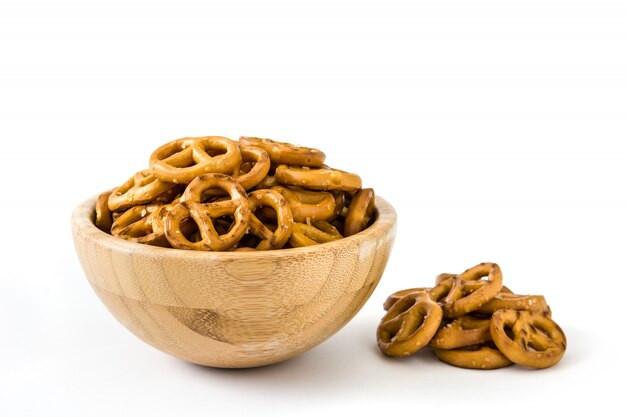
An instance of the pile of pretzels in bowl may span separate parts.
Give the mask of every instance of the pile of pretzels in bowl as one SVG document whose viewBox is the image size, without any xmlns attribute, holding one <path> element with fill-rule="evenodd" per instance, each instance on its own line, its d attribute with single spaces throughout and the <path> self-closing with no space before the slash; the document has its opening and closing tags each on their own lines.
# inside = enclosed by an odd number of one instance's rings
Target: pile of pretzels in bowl
<svg viewBox="0 0 626 417">
<path fill-rule="evenodd" d="M 517 364 L 533 368 L 548 368 L 559 362 L 566 350 L 566 338 L 564 332 L 551 318 L 551 310 L 542 295 L 517 295 L 502 284 L 502 271 L 496 263 L 482 263 L 459 274 L 441 274 L 436 278 L 434 286 L 429 288 L 413 288 L 399 291 L 389 296 L 384 303 L 385 314 L 377 329 L 378 346 L 383 353 L 392 357 L 403 357 L 411 355 L 423 347 L 431 347 L 440 361 L 459 367 L 475 369 L 495 369 Z"/>
<path fill-rule="evenodd" d="M 151 154 L 148 169 L 137 172 L 122 185 L 100 195 L 96 204 L 95 225 L 103 231 L 132 242 L 179 249 L 214 251 L 255 251 L 308 246 L 340 239 L 357 233 L 368 227 L 374 219 L 375 194 L 371 188 L 362 188 L 362 181 L 358 175 L 325 166 L 325 154 L 320 150 L 262 138 L 242 137 L 237 141 L 219 136 L 183 138 L 166 143 Z"/>
</svg>

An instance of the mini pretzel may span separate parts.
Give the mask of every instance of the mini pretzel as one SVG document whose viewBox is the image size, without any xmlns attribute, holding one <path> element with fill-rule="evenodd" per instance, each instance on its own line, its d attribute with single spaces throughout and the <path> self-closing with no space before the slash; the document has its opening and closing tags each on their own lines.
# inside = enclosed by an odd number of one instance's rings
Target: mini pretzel
<svg viewBox="0 0 626 417">
<path fill-rule="evenodd" d="M 455 319 L 451 322 L 444 325 L 438 330 L 429 344 L 431 347 L 439 349 L 455 349 L 463 347 L 485 343 L 491 340 L 489 325 L 490 327 L 490 317 L 478 317 L 470 315 L 466 315 Z"/>
<path fill-rule="evenodd" d="M 95 211 L 96 215 L 94 224 L 101 230 L 107 233 L 111 233 L 111 227 L 113 222 L 112 215 L 111 211 L 109 210 L 108 201 L 111 191 L 100 194 L 96 202 Z"/>
<path fill-rule="evenodd" d="M 193 180 L 187 187 L 179 203 L 174 206 L 165 217 L 164 222 L 165 235 L 172 246 L 179 249 L 208 250 L 216 251 L 227 250 L 232 247 L 242 238 L 249 226 L 250 214 L 250 206 L 246 193 L 236 180 L 229 176 L 221 174 L 204 174 Z M 195 243 L 189 240 L 181 228 L 184 221 L 190 218 L 194 220 L 198 227 L 201 239 Z M 204 192 L 214 188 L 218 188 L 228 193 L 231 199 L 209 203 L 202 202 Z M 227 233 L 220 235 L 215 229 L 213 220 L 231 214 L 234 218 L 234 222 Z"/>
<path fill-rule="evenodd" d="M 454 349 L 434 349 L 436 356 L 441 361 L 457 367 L 473 369 L 497 369 L 514 364 L 497 349 L 487 345 L 475 345 L 466 347 Z"/>
<path fill-rule="evenodd" d="M 177 193 L 176 184 L 162 182 L 158 179 L 148 170 L 144 170 L 137 173 L 123 184 L 112 191 L 109 197 L 108 203 L 110 211 L 123 211 L 133 206 L 142 205 L 153 202 L 164 203 L 170 203 Z"/>
<path fill-rule="evenodd" d="M 280 183 L 289 185 L 298 186 L 309 189 L 327 191 L 331 190 L 350 191 L 355 191 L 361 188 L 362 184 L 361 178 L 358 175 L 339 170 L 324 167 L 319 169 L 308 169 L 305 167 L 296 167 L 284 165 L 279 165 L 276 170 L 276 178 Z"/>
<path fill-rule="evenodd" d="M 430 292 L 431 297 L 436 301 L 441 302 L 444 310 L 444 315 L 448 318 L 455 318 L 463 315 L 475 310 L 492 299 L 499 293 L 502 286 L 502 273 L 500 267 L 494 263 L 482 263 L 456 276 L 451 276 L 432 289 Z M 480 280 L 487 275 L 487 280 Z"/>
<path fill-rule="evenodd" d="M 271 190 L 256 190 L 248 195 L 251 213 L 249 226 L 250 232 L 261 240 L 255 249 L 260 250 L 278 249 L 282 248 L 289 239 L 292 233 L 293 223 L 293 216 L 286 199 L 278 192 Z M 260 206 L 270 207 L 276 212 L 277 226 L 275 230 L 271 230 L 260 221 L 254 213 Z"/>
<path fill-rule="evenodd" d="M 491 300 L 474 311 L 481 314 L 490 315 L 501 309 L 522 310 L 543 313 L 549 316 L 551 315 L 550 309 L 543 295 L 520 295 L 500 292 Z"/>
<path fill-rule="evenodd" d="M 134 242 L 163 247 L 170 247 L 169 243 L 162 231 L 155 231 L 153 227 L 155 219 L 159 216 L 161 211 L 164 206 L 150 205 L 135 206 L 125 211 L 112 225 L 111 233 L 115 236 Z M 155 216 L 156 211 L 160 212 Z"/>
<path fill-rule="evenodd" d="M 272 162 L 278 164 L 296 165 L 314 167 L 322 167 L 326 156 L 323 152 L 317 149 L 309 148 L 276 141 L 270 139 L 251 137 L 240 137 L 239 142 L 245 145 L 258 147 L 264 149 L 269 155 Z"/>
<path fill-rule="evenodd" d="M 374 215 L 375 201 L 375 197 L 373 189 L 369 188 L 365 188 L 358 191 L 350 203 L 345 221 L 344 232 L 344 236 L 350 236 L 364 230 L 369 224 Z"/>
<path fill-rule="evenodd" d="M 288 242 L 294 247 L 301 247 L 314 245 L 329 242 L 340 239 L 343 237 L 335 227 L 329 223 L 324 221 L 318 221 L 320 222 L 315 222 L 310 225 L 305 223 L 294 222 L 292 234 Z"/>
<path fill-rule="evenodd" d="M 335 208 L 335 198 L 331 193 L 325 192 L 289 189 L 281 186 L 272 187 L 271 189 L 281 194 L 289 204 L 292 212 L 294 221 L 303 223 L 309 221 L 316 221 L 327 220 L 333 215 Z M 268 213 L 267 217 L 273 218 L 273 213 Z"/>
<path fill-rule="evenodd" d="M 555 365 L 562 357 L 566 349 L 566 337 L 562 330 L 554 321 L 543 314 L 535 312 L 510 310 L 497 310 L 492 317 L 490 327 L 491 336 L 498 349 L 510 360 L 518 364 L 535 368 L 545 368 Z"/>
<path fill-rule="evenodd" d="M 441 283 L 449 278 L 455 277 L 457 276 L 456 274 L 442 273 L 437 276 L 435 281 L 436 285 L 440 284 Z M 513 294 L 513 290 L 512 292 L 507 286 L 502 285 L 499 295 L 500 294 L 504 293 Z"/>
<path fill-rule="evenodd" d="M 394 304 L 400 299 L 408 294 L 414 293 L 419 291 L 423 291 L 428 293 L 432 288 L 418 287 L 420 288 L 412 288 L 398 291 L 388 296 L 383 305 L 384 311 L 388 311 L 391 307 Z"/>
<path fill-rule="evenodd" d="M 402 357 L 410 355 L 428 344 L 440 325 L 442 318 L 442 308 L 432 300 L 426 292 L 416 292 L 407 295 L 396 302 L 385 315 L 378 326 L 377 333 L 378 346 L 384 354 L 394 357 Z"/>
<path fill-rule="evenodd" d="M 243 163 L 241 153 L 237 143 L 227 138 L 218 136 L 206 136 L 208 137 L 186 138 L 178 139 L 163 145 L 153 152 L 150 158 L 150 168 L 153 174 L 162 181 L 179 184 L 187 184 L 193 181 L 199 175 L 210 173 L 231 173 Z M 224 151 L 225 153 L 214 155 L 220 151 Z"/>
</svg>

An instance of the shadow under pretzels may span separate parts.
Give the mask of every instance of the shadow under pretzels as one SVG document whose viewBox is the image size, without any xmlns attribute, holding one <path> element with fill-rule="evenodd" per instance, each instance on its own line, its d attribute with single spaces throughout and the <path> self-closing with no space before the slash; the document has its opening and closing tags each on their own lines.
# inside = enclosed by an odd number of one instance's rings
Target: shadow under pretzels
<svg viewBox="0 0 626 417">
<path fill-rule="evenodd" d="M 592 350 L 581 328 L 567 328 L 569 348 L 562 361 L 554 367 L 540 370 L 515 365 L 495 370 L 473 370 L 457 368 L 438 361 L 432 349 L 426 348 L 406 358 L 399 359 L 386 357 L 377 348 L 375 334 L 376 324 L 368 316 L 349 324 L 336 335 L 321 345 L 292 359 L 272 365 L 257 368 L 225 369 L 205 367 L 180 361 L 180 366 L 207 377 L 214 377 L 227 384 L 235 384 L 243 393 L 252 392 L 258 395 L 270 395 L 301 392 L 311 389 L 318 395 L 347 395 L 346 390 L 369 392 L 381 386 L 407 383 L 415 389 L 421 390 L 421 395 L 437 394 L 439 387 L 450 384 L 463 386 L 470 391 L 489 387 L 504 374 L 510 375 L 512 385 L 521 386 L 544 376 L 546 383 L 582 365 Z"/>
</svg>

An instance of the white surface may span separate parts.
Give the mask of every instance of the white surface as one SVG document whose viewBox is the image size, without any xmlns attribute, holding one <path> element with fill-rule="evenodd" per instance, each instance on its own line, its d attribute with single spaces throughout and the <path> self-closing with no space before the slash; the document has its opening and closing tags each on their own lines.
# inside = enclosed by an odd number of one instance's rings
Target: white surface
<svg viewBox="0 0 626 417">
<path fill-rule="evenodd" d="M 227 415 L 319 415 L 323 412 L 457 412 L 481 416 L 492 406 L 509 416 L 568 411 L 605 411 L 621 406 L 621 390 L 612 382 L 623 378 L 623 320 L 626 152 L 626 4 L 622 1 L 249 1 L 1 1 L 0 6 L 0 98 L 2 258 L 0 277 L 0 414 L 4 416 Z M 379 287 L 355 319 L 325 343 L 295 359 L 276 366 L 236 371 L 207 369 L 183 363 L 143 344 L 116 322 L 91 291 L 75 256 L 69 228 L 70 211 L 83 199 L 118 184 L 146 165 L 149 153 L 164 142 L 186 135 L 264 136 L 323 148 L 331 165 L 360 173 L 364 182 L 396 206 L 400 222 L 395 248 Z M 563 360 L 555 368 L 537 371 L 514 367 L 488 373 L 445 366 L 426 351 L 403 361 L 386 359 L 376 350 L 375 331 L 386 295 L 399 289 L 429 284 L 438 272 L 458 272 L 483 260 L 501 264 L 505 284 L 517 292 L 545 294 L 570 344 Z"/>
</svg>

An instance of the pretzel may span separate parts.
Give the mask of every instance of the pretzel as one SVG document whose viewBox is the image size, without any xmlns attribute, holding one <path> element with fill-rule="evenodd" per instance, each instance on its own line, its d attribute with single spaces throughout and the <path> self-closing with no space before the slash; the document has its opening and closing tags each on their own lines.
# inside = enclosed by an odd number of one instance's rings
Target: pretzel
<svg viewBox="0 0 626 417">
<path fill-rule="evenodd" d="M 418 288 L 412 288 L 399 291 L 396 292 L 387 297 L 387 298 L 383 304 L 384 311 L 388 311 L 397 301 L 403 297 L 408 294 L 414 293 L 419 291 L 430 292 L 431 288 L 420 287 Z"/>
<path fill-rule="evenodd" d="M 161 211 L 165 206 L 158 206 L 153 204 L 151 205 L 145 205 L 135 206 L 125 211 L 112 225 L 111 232 L 113 235 L 133 242 L 146 244 L 154 246 L 169 247 L 169 243 L 162 230 L 154 230 L 154 221 L 161 215 Z"/>
<path fill-rule="evenodd" d="M 380 350 L 388 356 L 397 357 L 409 356 L 428 344 L 440 325 L 442 318 L 442 308 L 432 300 L 426 292 L 416 292 L 408 294 L 396 302 L 383 317 L 377 329 L 377 339 Z"/>
<path fill-rule="evenodd" d="M 485 343 L 491 341 L 490 330 L 490 317 L 478 317 L 470 315 L 466 315 L 461 317 L 457 318 L 441 327 L 434 336 L 429 345 L 434 348 L 439 349 L 455 349 L 463 347 Z"/>
<path fill-rule="evenodd" d="M 317 149 L 304 147 L 263 138 L 251 137 L 240 137 L 239 142 L 244 145 L 255 146 L 263 149 L 269 154 L 271 161 L 277 164 L 281 164 L 296 165 L 314 167 L 322 167 L 326 156 L 323 152 Z"/>
<path fill-rule="evenodd" d="M 250 206 L 245 191 L 237 181 L 231 177 L 223 174 L 205 174 L 199 176 L 188 185 L 179 203 L 172 207 L 165 217 L 164 222 L 165 234 L 172 247 L 180 249 L 207 250 L 217 251 L 226 250 L 236 245 L 248 229 L 250 217 Z M 214 188 L 218 188 L 227 192 L 232 199 L 208 203 L 202 203 L 204 191 Z M 190 218 L 194 220 L 198 227 L 201 239 L 195 243 L 189 240 L 181 228 L 183 221 Z M 234 222 L 227 233 L 220 235 L 215 229 L 213 220 L 226 215 L 234 215 Z"/>
<path fill-rule="evenodd" d="M 496 369 L 505 367 L 514 364 L 507 357 L 502 354 L 499 350 L 488 345 L 476 345 L 454 349 L 434 349 L 436 356 L 441 361 L 457 367 L 473 369 Z"/>
<path fill-rule="evenodd" d="M 330 168 L 326 166 L 318 169 L 308 169 L 305 167 L 298 167 L 283 165 L 276 167 L 276 178 L 280 183 L 288 185 L 299 186 L 307 189 L 327 191 L 331 190 L 350 191 L 355 191 L 361 188 L 362 184 L 361 179 L 358 175 L 335 169 Z"/>
<path fill-rule="evenodd" d="M 373 189 L 369 188 L 365 188 L 358 191 L 350 203 L 344 225 L 344 236 L 350 236 L 364 230 L 369 224 L 374 215 L 375 201 L 375 197 Z"/>
<path fill-rule="evenodd" d="M 162 203 L 170 203 L 176 195 L 178 191 L 176 184 L 166 183 L 159 180 L 148 170 L 143 170 L 135 174 L 119 187 L 113 189 L 109 197 L 108 203 L 110 211 L 123 211 L 133 206 L 155 202 Z"/>
<path fill-rule="evenodd" d="M 455 318 L 463 315 L 475 310 L 495 297 L 499 292 L 502 286 L 502 273 L 499 266 L 494 263 L 482 263 L 456 276 L 452 276 L 443 281 L 429 292 L 434 300 L 442 303 L 444 314 L 447 318 Z M 481 280 L 483 276 L 488 276 L 486 281 Z"/>
<path fill-rule="evenodd" d="M 335 208 L 335 199 L 333 195 L 327 192 L 311 191 L 296 189 L 289 189 L 282 186 L 276 186 L 271 188 L 282 195 L 288 203 L 292 213 L 294 221 L 304 223 L 308 221 L 316 221 L 327 220 L 333 215 Z M 264 210 L 263 213 L 267 218 L 275 218 L 274 213 L 270 210 Z"/>
<path fill-rule="evenodd" d="M 175 140 L 164 145 L 155 150 L 150 157 L 150 168 L 153 174 L 162 181 L 178 184 L 187 184 L 193 181 L 199 175 L 210 173 L 231 173 L 242 164 L 241 154 L 238 143 L 222 136 L 206 136 L 208 137 L 184 138 Z M 220 150 L 226 153 L 217 154 Z"/>
<path fill-rule="evenodd" d="M 494 298 L 474 311 L 477 313 L 491 315 L 496 311 L 502 309 L 521 310 L 525 310 L 533 312 L 544 313 L 549 317 L 551 313 L 550 309 L 543 295 L 520 295 L 509 293 L 503 293 L 502 291 L 494 297 Z"/>
<path fill-rule="evenodd" d="M 261 240 L 256 249 L 261 250 L 278 249 L 282 248 L 289 239 L 292 233 L 293 223 L 293 218 L 292 213 L 286 199 L 278 192 L 271 190 L 256 190 L 248 195 L 251 215 L 249 225 L 250 233 L 256 236 Z M 271 230 L 260 221 L 254 213 L 260 206 L 271 207 L 276 212 L 277 226 L 275 230 Z"/>
<path fill-rule="evenodd" d="M 315 222 L 310 225 L 305 223 L 294 222 L 292 234 L 289 241 L 292 247 L 301 247 L 314 245 L 334 241 L 342 238 L 343 237 L 335 227 L 329 223 L 324 221 L 318 221 L 320 222 Z"/>
<path fill-rule="evenodd" d="M 456 274 L 442 273 L 437 276 L 435 281 L 436 285 L 437 285 L 446 280 L 449 278 L 457 276 Z M 504 293 L 513 294 L 513 290 L 512 292 L 507 286 L 502 285 L 499 295 L 500 294 Z"/>
<path fill-rule="evenodd" d="M 566 349 L 566 337 L 560 327 L 551 319 L 542 313 L 506 309 L 496 311 L 491 318 L 490 333 L 495 344 L 502 353 L 511 361 L 521 365 L 536 368 L 545 368 L 555 365 L 562 357 Z"/>
<path fill-rule="evenodd" d="M 107 233 L 111 233 L 111 227 L 113 222 L 112 215 L 111 211 L 109 210 L 108 201 L 111 191 L 107 191 L 99 195 L 96 202 L 95 211 L 95 225 L 101 230 Z"/>
</svg>

